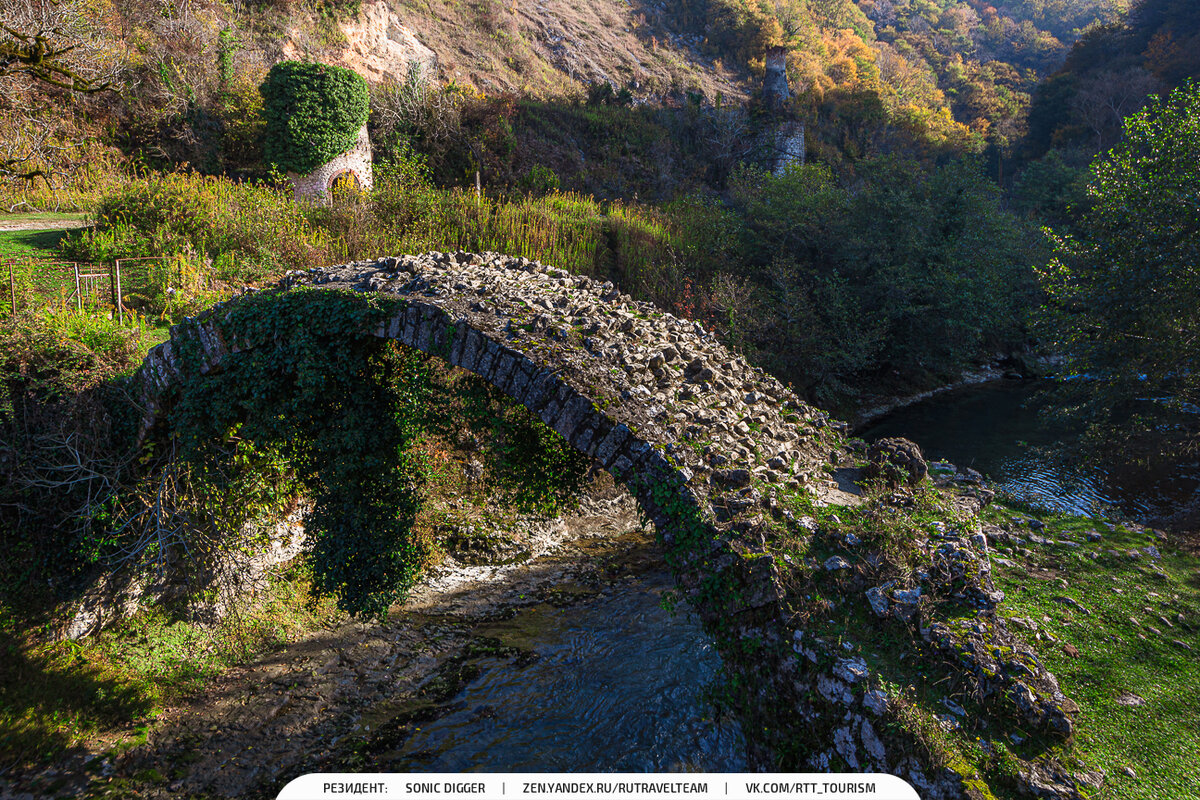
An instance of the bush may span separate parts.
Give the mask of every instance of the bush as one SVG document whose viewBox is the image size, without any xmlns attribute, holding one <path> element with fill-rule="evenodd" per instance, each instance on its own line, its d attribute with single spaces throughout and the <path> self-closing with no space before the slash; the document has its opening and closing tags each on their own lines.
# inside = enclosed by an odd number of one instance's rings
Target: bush
<svg viewBox="0 0 1200 800">
<path fill-rule="evenodd" d="M 971 163 L 957 162 L 931 171 L 903 159 L 885 158 L 861 161 L 854 173 L 841 178 L 819 164 L 795 168 L 778 177 L 755 170 L 741 170 L 731 182 L 733 205 L 745 224 L 743 253 L 772 311 L 756 321 L 756 342 L 766 362 L 803 386 L 809 396 L 829 399 L 872 374 L 897 372 L 906 378 L 947 376 L 1001 341 L 1021 339 L 1023 311 L 1033 303 L 1034 234 L 1000 206 L 998 192 Z"/>
<path fill-rule="evenodd" d="M 84 565 L 78 549 L 95 510 L 112 496 L 120 467 L 128 455 L 133 407 L 110 381 L 139 364 L 143 350 L 140 329 L 122 327 L 102 316 L 26 314 L 0 321 L 0 548 L 6 556 L 0 562 L 0 606 L 18 599 L 25 611 L 32 611 L 36 601 L 76 575 Z"/>
<path fill-rule="evenodd" d="M 230 282 L 253 283 L 280 269 L 301 268 L 329 262 L 323 237 L 309 225 L 302 208 L 295 204 L 289 191 L 270 185 L 238 182 L 229 179 L 183 172 L 145 177 L 103 197 L 96 206 L 97 227 L 64 239 L 62 247 L 68 258 L 84 261 L 110 261 L 115 258 L 171 256 L 181 252 L 203 256 L 221 267 L 220 279 Z"/>
</svg>

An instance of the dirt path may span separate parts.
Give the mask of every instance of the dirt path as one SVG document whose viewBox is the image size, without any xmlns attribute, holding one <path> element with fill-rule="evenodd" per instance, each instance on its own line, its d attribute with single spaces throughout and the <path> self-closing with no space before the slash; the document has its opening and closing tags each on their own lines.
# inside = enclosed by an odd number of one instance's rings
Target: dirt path
<svg viewBox="0 0 1200 800">
<path fill-rule="evenodd" d="M 43 218 L 20 215 L 12 219 L 0 217 L 0 233 L 7 232 L 55 230 L 63 230 L 90 227 L 86 215 L 73 215 L 69 216 L 57 215 L 49 215 Z"/>
<path fill-rule="evenodd" d="M 533 556 L 524 563 L 465 565 L 451 563 L 432 576 L 383 624 L 346 623 L 331 629 L 314 631 L 304 640 L 225 674 L 189 702 L 166 710 L 144 744 L 115 757 L 81 753 L 58 769 L 7 788 L 16 797 L 110 797 L 135 793 L 140 797 L 274 797 L 289 779 L 308 772 L 368 769 L 372 752 L 384 746 L 391 750 L 424 720 L 436 717 L 463 684 L 473 678 L 472 663 L 482 657 L 529 658 L 528 637 L 536 635 L 536 622 L 542 609 L 592 596 L 610 586 L 663 566 L 661 554 L 638 520 L 635 501 L 623 492 L 587 500 L 578 514 L 552 521 L 532 530 L 525 544 Z"/>
</svg>

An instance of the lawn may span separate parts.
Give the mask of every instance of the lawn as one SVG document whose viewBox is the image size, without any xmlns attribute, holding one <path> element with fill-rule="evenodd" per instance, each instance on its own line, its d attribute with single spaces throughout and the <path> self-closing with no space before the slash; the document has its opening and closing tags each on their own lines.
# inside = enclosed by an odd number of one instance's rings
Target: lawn
<svg viewBox="0 0 1200 800">
<path fill-rule="evenodd" d="M 42 258 L 58 256 L 57 248 L 60 241 L 70 231 L 62 229 L 55 230 L 0 230 L 0 258 L 15 258 L 33 257 Z"/>
</svg>

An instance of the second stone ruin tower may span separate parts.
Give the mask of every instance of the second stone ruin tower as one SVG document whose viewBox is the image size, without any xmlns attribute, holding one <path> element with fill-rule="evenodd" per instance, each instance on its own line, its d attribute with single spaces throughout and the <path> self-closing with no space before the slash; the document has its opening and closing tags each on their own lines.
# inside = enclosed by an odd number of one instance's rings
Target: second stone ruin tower
<svg viewBox="0 0 1200 800">
<path fill-rule="evenodd" d="M 797 119 L 789 107 L 790 93 L 787 77 L 787 61 L 788 47 L 774 46 L 767 51 L 765 62 L 765 71 L 763 87 L 763 102 L 771 117 L 765 133 L 769 165 L 774 175 L 780 175 L 792 164 L 803 164 L 805 160 L 805 124 Z"/>
</svg>

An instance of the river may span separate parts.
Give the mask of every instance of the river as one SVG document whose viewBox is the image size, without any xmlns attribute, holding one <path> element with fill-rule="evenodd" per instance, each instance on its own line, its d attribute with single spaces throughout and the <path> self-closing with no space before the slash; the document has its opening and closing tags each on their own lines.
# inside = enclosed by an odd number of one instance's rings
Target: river
<svg viewBox="0 0 1200 800">
<path fill-rule="evenodd" d="M 485 660 L 483 672 L 453 700 L 450 712 L 423 726 L 396 751 L 378 760 L 378 769 L 403 772 L 515 771 L 606 772 L 696 771 L 737 772 L 746 769 L 744 740 L 734 720 L 716 721 L 704 693 L 720 669 L 720 659 L 696 617 L 683 606 L 673 612 L 663 609 L 662 595 L 673 583 L 666 572 L 653 572 L 634 583 L 611 588 L 598 596 L 563 608 L 541 606 L 521 611 L 513 620 L 493 626 L 487 634 L 505 642 L 537 632 L 526 643 L 538 655 L 530 664 L 516 665 L 507 659 Z"/>
<path fill-rule="evenodd" d="M 1200 489 L 1200 464 L 1188 462 L 1152 473 L 1119 470 L 1110 466 L 1081 463 L 1078 459 L 1081 430 L 1046 416 L 1041 382 L 1002 380 L 945 392 L 893 412 L 857 432 L 866 441 L 898 435 L 920 444 L 927 459 L 949 461 L 960 467 L 972 467 L 985 475 L 993 486 L 1013 496 L 1061 511 L 1084 514 L 1111 514 L 1146 521 L 1169 515 L 1193 498 Z"/>
</svg>

